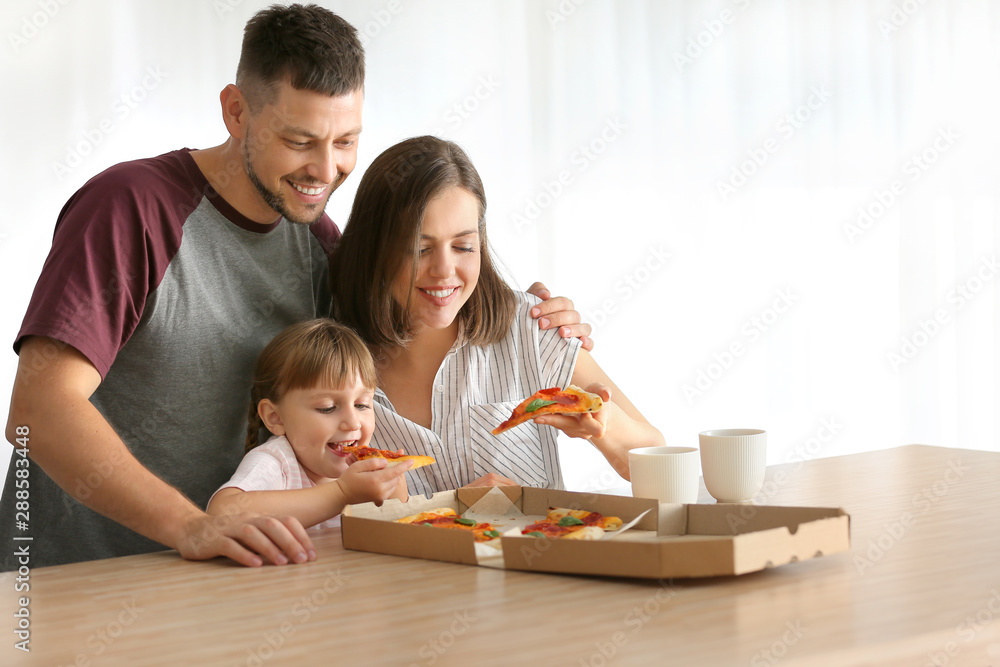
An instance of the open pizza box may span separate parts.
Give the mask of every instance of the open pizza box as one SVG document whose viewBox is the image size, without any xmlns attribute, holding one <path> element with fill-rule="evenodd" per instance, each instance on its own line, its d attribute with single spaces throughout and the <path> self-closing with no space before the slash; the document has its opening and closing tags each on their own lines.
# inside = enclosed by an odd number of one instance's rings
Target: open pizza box
<svg viewBox="0 0 1000 667">
<path fill-rule="evenodd" d="M 529 487 L 511 486 L 490 488 L 470 488 L 413 497 L 405 504 L 393 499 L 378 507 L 371 503 L 348 506 L 342 516 L 343 545 L 348 549 L 500 568 L 545 572 L 662 579 L 740 575 L 850 549 L 849 516 L 842 508 L 762 506 L 739 504 L 667 504 L 647 499 Z M 549 507 L 583 509 L 623 519 L 623 530 L 607 533 L 598 541 L 560 540 L 519 535 L 519 528 L 532 519 L 544 517 Z M 397 523 L 395 519 L 446 506 L 465 516 L 471 507 L 478 521 L 491 520 L 501 531 L 498 548 L 476 543 L 471 532 Z"/>
</svg>

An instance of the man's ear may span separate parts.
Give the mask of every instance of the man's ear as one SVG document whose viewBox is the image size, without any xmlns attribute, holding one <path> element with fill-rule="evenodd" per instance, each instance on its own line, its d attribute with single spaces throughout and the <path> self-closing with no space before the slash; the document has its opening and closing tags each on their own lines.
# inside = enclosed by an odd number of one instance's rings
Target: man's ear
<svg viewBox="0 0 1000 667">
<path fill-rule="evenodd" d="M 270 399 L 262 399 L 258 404 L 257 412 L 264 425 L 271 434 L 279 436 L 285 435 L 285 430 L 278 407 Z"/>
<path fill-rule="evenodd" d="M 249 107 L 243 92 L 233 84 L 229 84 L 220 92 L 220 98 L 224 123 L 232 137 L 238 139 L 245 139 L 247 121 L 249 117 Z"/>
</svg>

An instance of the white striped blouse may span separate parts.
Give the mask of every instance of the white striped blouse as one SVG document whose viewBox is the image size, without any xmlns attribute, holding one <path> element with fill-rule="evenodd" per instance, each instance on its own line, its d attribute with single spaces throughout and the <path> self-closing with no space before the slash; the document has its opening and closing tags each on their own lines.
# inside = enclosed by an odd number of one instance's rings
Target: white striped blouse
<svg viewBox="0 0 1000 667">
<path fill-rule="evenodd" d="M 483 347 L 469 344 L 459 338 L 438 369 L 433 385 L 431 429 L 427 429 L 398 415 L 387 396 L 379 389 L 374 396 L 375 428 L 371 446 L 389 450 L 403 449 L 407 454 L 432 456 L 438 462 L 407 473 L 409 494 L 425 494 L 458 488 L 490 472 L 494 472 L 527 486 L 562 488 L 563 484 L 558 454 L 557 429 L 528 422 L 495 437 L 490 431 L 509 417 L 514 407 L 539 389 L 570 384 L 580 346 L 580 340 L 561 338 L 556 330 L 540 330 L 536 321 L 530 317 L 530 309 L 540 301 L 531 295 L 518 293 L 519 307 L 509 334 L 499 343 Z"/>
</svg>

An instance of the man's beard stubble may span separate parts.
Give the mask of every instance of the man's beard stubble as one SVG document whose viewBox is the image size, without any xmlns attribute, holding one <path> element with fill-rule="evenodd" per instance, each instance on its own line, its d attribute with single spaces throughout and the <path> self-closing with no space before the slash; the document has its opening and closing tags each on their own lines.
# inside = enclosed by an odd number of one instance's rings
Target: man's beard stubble
<svg viewBox="0 0 1000 667">
<path fill-rule="evenodd" d="M 244 142 L 242 154 L 245 172 L 256 190 L 266 204 L 290 222 L 309 225 L 320 219 L 324 213 L 326 204 L 332 194 L 343 181 L 345 177 L 338 172 L 337 180 L 331 186 L 327 198 L 319 208 L 318 212 L 311 218 L 305 218 L 292 214 L 283 196 L 278 192 L 269 190 L 260 179 L 251 162 L 249 144 Z"/>
</svg>

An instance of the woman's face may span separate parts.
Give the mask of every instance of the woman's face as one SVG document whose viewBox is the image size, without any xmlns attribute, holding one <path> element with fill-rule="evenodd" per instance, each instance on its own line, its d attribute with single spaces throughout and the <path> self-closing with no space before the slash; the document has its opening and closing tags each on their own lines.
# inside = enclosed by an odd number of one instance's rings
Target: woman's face
<svg viewBox="0 0 1000 667">
<path fill-rule="evenodd" d="M 479 201 L 465 189 L 454 186 L 445 190 L 429 202 L 425 210 L 419 242 L 416 278 L 411 286 L 411 266 L 404 262 L 398 270 L 392 289 L 394 299 L 403 308 L 409 303 L 408 314 L 415 333 L 428 329 L 445 329 L 455 324 L 459 312 L 476 288 L 480 271 L 480 238 L 478 233 Z"/>
</svg>

